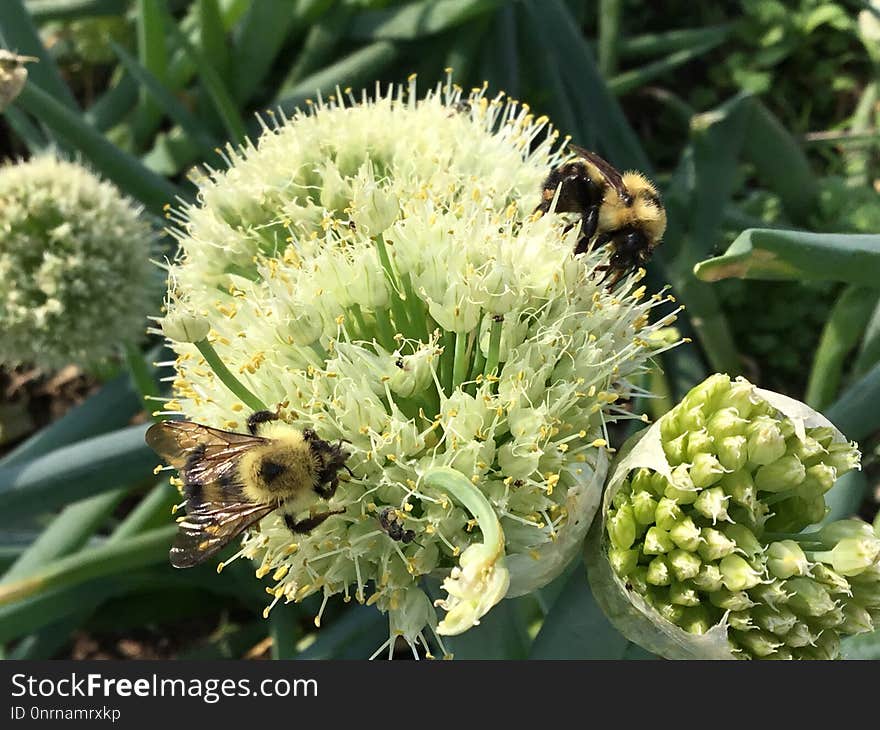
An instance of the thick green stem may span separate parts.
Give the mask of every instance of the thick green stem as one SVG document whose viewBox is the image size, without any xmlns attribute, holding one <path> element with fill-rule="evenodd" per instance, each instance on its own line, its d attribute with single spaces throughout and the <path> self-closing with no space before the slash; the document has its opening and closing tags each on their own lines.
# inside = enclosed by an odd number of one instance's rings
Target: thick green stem
<svg viewBox="0 0 880 730">
<path fill-rule="evenodd" d="M 375 308 L 374 314 L 376 320 L 379 336 L 379 340 L 381 344 L 387 351 L 392 352 L 395 350 L 394 330 L 390 319 L 386 310 L 381 308 Z"/>
<path fill-rule="evenodd" d="M 264 411 L 268 408 L 237 379 L 222 361 L 216 351 L 207 338 L 195 343 L 195 345 L 215 374 L 226 387 L 247 406 L 254 411 Z"/>
<path fill-rule="evenodd" d="M 491 328 L 488 354 L 484 370 L 484 375 L 488 376 L 494 374 L 499 364 L 501 335 L 503 321 L 499 318 L 493 318 Z"/>
<path fill-rule="evenodd" d="M 379 234 L 375 239 L 378 255 L 387 280 L 391 289 L 390 295 L 390 303 L 396 327 L 399 332 L 408 332 L 411 328 L 411 323 L 402 297 L 400 293 L 402 288 L 395 273 L 387 251 L 383 235 Z"/>
<path fill-rule="evenodd" d="M 504 534 L 500 523 L 491 505 L 481 490 L 460 472 L 448 467 L 436 467 L 428 470 L 423 477 L 423 484 L 448 494 L 469 511 L 477 521 L 483 537 L 483 543 L 502 553 L 504 548 Z"/>
<path fill-rule="evenodd" d="M 410 274 L 407 273 L 401 276 L 401 280 L 405 296 L 409 319 L 412 326 L 422 342 L 427 342 L 430 335 L 427 324 L 427 313 L 420 298 L 417 296 L 413 286 Z"/>
<path fill-rule="evenodd" d="M 468 338 L 468 334 L 460 332 L 455 334 L 455 342 L 452 387 L 454 389 L 459 386 L 466 378 L 468 374 L 467 346 Z"/>
<path fill-rule="evenodd" d="M 444 393 L 448 396 L 452 394 L 453 367 L 454 357 L 454 333 L 447 331 L 443 331 L 441 341 L 443 352 L 440 358 L 440 370 L 439 374 Z"/>
<path fill-rule="evenodd" d="M 353 303 L 350 310 L 358 329 L 358 336 L 362 339 L 367 340 L 371 340 L 373 337 L 372 329 L 368 327 L 360 307 L 357 303 Z"/>
</svg>

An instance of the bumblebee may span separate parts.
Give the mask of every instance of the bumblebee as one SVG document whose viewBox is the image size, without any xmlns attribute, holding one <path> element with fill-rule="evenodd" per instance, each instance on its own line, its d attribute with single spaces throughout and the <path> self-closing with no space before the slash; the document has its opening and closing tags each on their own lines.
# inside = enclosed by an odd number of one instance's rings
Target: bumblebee
<svg viewBox="0 0 880 730">
<path fill-rule="evenodd" d="M 399 520 L 397 511 L 391 507 L 386 507 L 379 513 L 378 520 L 381 528 L 394 540 L 407 544 L 413 542 L 415 537 L 415 532 L 409 528 L 405 530 Z"/>
<path fill-rule="evenodd" d="M 284 522 L 293 533 L 307 533 L 335 514 L 341 514 L 344 509 L 313 511 L 318 504 L 331 498 L 338 487 L 340 469 L 350 470 L 345 463 L 349 455 L 340 445 L 321 440 L 312 430 L 298 430 L 277 420 L 276 414 L 260 410 L 248 418 L 248 434 L 225 431 L 189 421 L 167 421 L 150 426 L 146 434 L 146 443 L 178 470 L 182 480 L 186 515 L 178 519 L 179 532 L 170 552 L 171 565 L 178 568 L 192 567 L 211 557 L 246 529 L 277 509 L 283 515 Z M 297 519 L 306 510 L 310 516 Z"/>
<path fill-rule="evenodd" d="M 639 172 L 631 171 L 622 174 L 609 163 L 591 151 L 572 145 L 576 158 L 552 170 L 543 183 L 541 203 L 535 209 L 548 213 L 559 190 L 554 211 L 561 213 L 576 213 L 581 215 L 581 232 L 575 248 L 576 255 L 608 243 L 612 250 L 609 264 L 603 268 L 613 275 L 608 287 L 613 287 L 626 272 L 647 262 L 661 239 L 666 227 L 666 213 L 656 189 L 652 183 Z"/>
</svg>

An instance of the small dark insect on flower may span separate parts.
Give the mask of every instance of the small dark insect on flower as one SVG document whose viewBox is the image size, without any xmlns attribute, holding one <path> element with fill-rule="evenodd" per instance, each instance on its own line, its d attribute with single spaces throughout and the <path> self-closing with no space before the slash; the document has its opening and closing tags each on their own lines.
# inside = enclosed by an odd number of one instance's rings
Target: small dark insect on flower
<svg viewBox="0 0 880 730">
<path fill-rule="evenodd" d="M 414 541 L 415 533 L 412 529 L 404 529 L 402 525 L 399 521 L 399 516 L 397 510 L 392 507 L 386 507 L 379 513 L 378 520 L 381 528 L 394 540 L 407 544 Z"/>
<path fill-rule="evenodd" d="M 572 149 L 577 157 L 553 169 L 543 183 L 541 203 L 536 207 L 536 211 L 549 212 L 556 199 L 555 212 L 581 214 L 581 232 L 575 248 L 575 254 L 583 253 L 597 246 L 608 244 L 612 250 L 609 264 L 605 268 L 612 276 L 609 287 L 613 287 L 629 270 L 647 263 L 655 247 L 659 244 L 666 227 L 666 213 L 654 184 L 639 172 L 631 171 L 622 174 L 609 163 L 591 151 L 572 145 Z"/>
</svg>

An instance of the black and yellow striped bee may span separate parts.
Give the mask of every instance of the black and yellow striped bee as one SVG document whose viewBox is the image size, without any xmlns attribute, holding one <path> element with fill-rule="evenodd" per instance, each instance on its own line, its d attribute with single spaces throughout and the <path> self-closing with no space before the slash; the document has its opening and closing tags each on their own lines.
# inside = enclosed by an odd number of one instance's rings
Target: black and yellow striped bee
<svg viewBox="0 0 880 730">
<path fill-rule="evenodd" d="M 575 158 L 553 169 L 543 183 L 541 203 L 535 209 L 548 213 L 556 197 L 555 212 L 581 214 L 581 230 L 575 249 L 575 254 L 583 253 L 597 246 L 608 244 L 613 248 L 607 270 L 614 275 L 609 284 L 611 288 L 629 269 L 646 264 L 666 229 L 666 213 L 656 188 L 644 175 L 635 171 L 621 173 L 609 163 L 594 152 L 572 145 Z"/>
<path fill-rule="evenodd" d="M 299 430 L 279 421 L 271 412 L 259 411 L 248 419 L 248 434 L 225 431 L 189 421 L 168 421 L 152 425 L 146 434 L 146 443 L 180 472 L 187 515 L 178 519 L 179 532 L 170 552 L 170 561 L 175 568 L 193 567 L 211 557 L 246 529 L 277 509 L 293 533 L 307 533 L 335 514 L 342 514 L 343 509 L 313 510 L 317 505 L 330 499 L 338 488 L 340 468 L 348 470 L 345 462 L 349 455 L 338 445 L 322 440 L 311 430 Z M 308 510 L 308 517 L 299 517 Z"/>
</svg>

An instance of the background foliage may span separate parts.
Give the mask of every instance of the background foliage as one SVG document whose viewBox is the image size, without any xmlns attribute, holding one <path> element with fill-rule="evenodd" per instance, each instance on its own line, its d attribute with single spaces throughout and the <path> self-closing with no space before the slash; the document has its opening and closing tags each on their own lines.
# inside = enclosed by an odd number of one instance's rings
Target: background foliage
<svg viewBox="0 0 880 730">
<path fill-rule="evenodd" d="M 620 168 L 637 167 L 659 181 L 669 212 L 669 231 L 649 273 L 655 290 L 668 281 L 688 309 L 680 327 L 695 343 L 669 353 L 647 385 L 660 397 L 633 406 L 658 416 L 710 371 L 744 374 L 756 383 L 808 401 L 862 445 L 865 470 L 848 475 L 830 494 L 833 517 L 875 513 L 876 451 L 880 426 L 880 259 L 877 120 L 880 73 L 880 11 L 861 0 L 749 0 L 739 3 L 548 0 L 259 0 L 4 0 L 0 5 L 0 46 L 40 58 L 23 93 L 0 119 L 0 154 L 9 159 L 53 148 L 81 159 L 143 204 L 159 228 L 165 203 L 195 195 L 186 173 L 197 164 L 223 165 L 215 148 L 258 133 L 254 112 L 303 106 L 318 91 L 400 81 L 417 71 L 422 89 L 434 84 L 449 66 L 465 88 L 485 83 L 525 101 L 584 146 L 598 150 Z M 248 566 L 235 562 L 219 578 L 211 566 L 175 573 L 167 564 L 167 548 L 175 528 L 167 516 L 175 491 L 151 472 L 156 459 L 143 443 L 144 405 L 163 388 L 152 364 L 167 357 L 155 341 L 100 372 L 89 373 L 90 396 L 24 439 L 24 407 L 14 399 L 0 405 L 0 434 L 7 436 L 0 471 L 0 638 L 8 656 L 365 657 L 384 640 L 385 619 L 372 609 L 339 603 L 327 610 L 323 629 L 315 631 L 312 603 L 275 608 L 268 622 L 259 616 L 266 596 Z M 504 602 L 477 628 L 451 642 L 457 657 L 638 658 L 647 656 L 616 633 L 594 605 L 580 565 L 536 595 Z M 880 657 L 877 633 L 852 640 L 846 652 L 855 658 Z"/>
</svg>

